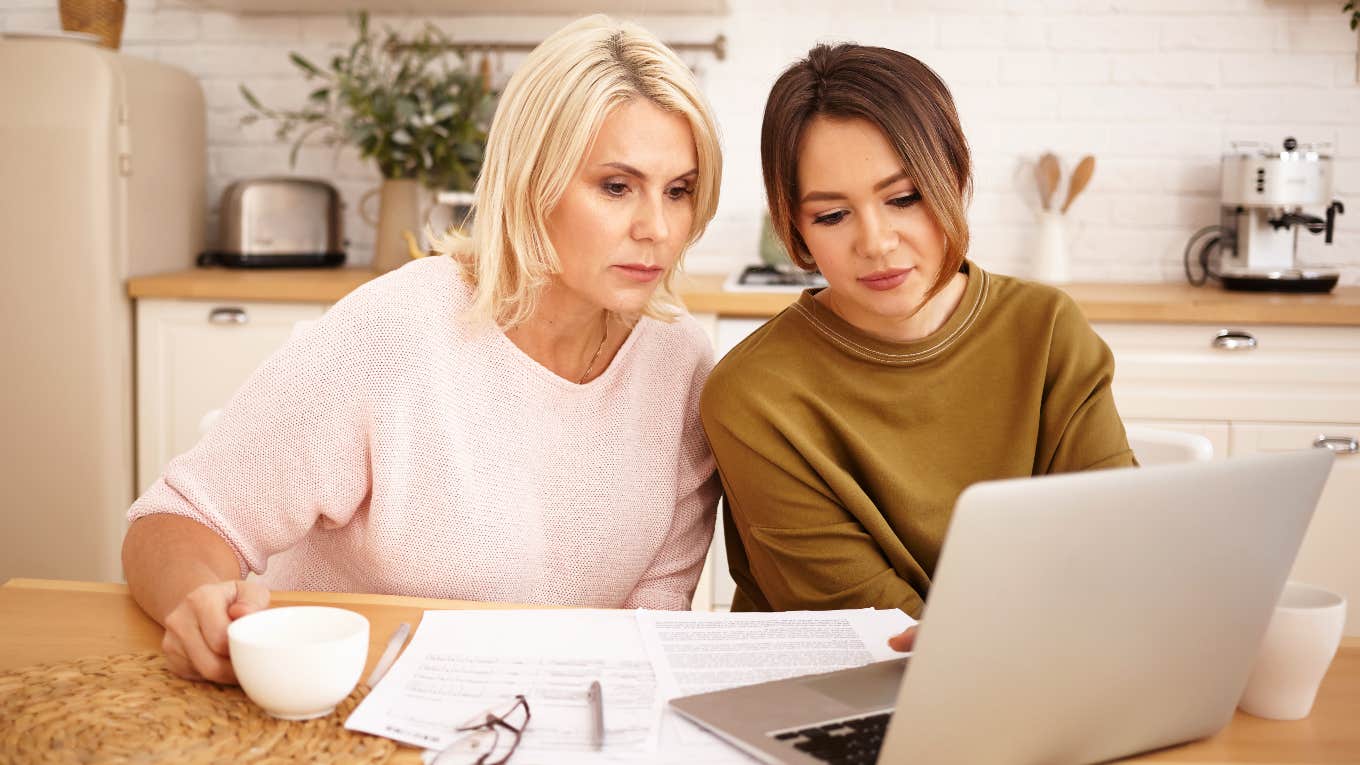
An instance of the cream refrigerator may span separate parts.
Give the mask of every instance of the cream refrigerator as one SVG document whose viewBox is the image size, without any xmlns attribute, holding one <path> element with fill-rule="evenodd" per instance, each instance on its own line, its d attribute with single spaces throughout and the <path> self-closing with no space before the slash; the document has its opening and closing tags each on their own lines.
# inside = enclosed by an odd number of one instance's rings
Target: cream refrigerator
<svg viewBox="0 0 1360 765">
<path fill-rule="evenodd" d="M 81 42 L 54 38 L 0 37 L 0 356 L 3 360 L 3 392 L 0 403 L 0 577 L 44 577 L 120 581 L 120 547 L 126 509 L 135 497 L 133 313 L 125 285 L 127 277 L 188 267 L 202 248 L 206 165 L 204 100 L 198 81 L 182 70 Z"/>
</svg>

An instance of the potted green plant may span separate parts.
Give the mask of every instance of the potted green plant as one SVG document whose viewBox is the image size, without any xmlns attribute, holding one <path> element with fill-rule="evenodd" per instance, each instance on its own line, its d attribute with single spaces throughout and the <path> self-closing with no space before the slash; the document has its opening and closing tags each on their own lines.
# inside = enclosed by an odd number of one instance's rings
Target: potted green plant
<svg viewBox="0 0 1360 765">
<path fill-rule="evenodd" d="M 297 52 L 289 56 L 307 80 L 320 81 L 301 108 L 280 111 L 266 107 L 244 84 L 239 89 L 253 111 L 242 119 L 247 124 L 264 118 L 275 121 L 279 140 L 294 140 L 289 165 L 295 164 L 299 148 L 311 139 L 325 145 L 353 145 L 363 158 L 375 161 L 384 180 L 382 184 L 373 265 L 379 272 L 397 267 L 407 260 L 407 248 L 401 233 L 421 228 L 421 187 L 439 190 L 470 190 L 482 165 L 488 127 L 497 96 L 484 73 L 474 72 L 444 33 L 429 23 L 415 36 L 405 40 L 388 27 L 381 36 L 370 31 L 367 12 L 354 16 L 358 36 L 345 53 L 334 56 L 325 70 Z"/>
</svg>

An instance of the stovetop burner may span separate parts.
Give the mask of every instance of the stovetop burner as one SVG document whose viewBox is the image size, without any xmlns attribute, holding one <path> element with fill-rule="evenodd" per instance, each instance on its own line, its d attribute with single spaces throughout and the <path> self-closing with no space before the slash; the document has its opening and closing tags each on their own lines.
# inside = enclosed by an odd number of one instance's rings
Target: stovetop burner
<svg viewBox="0 0 1360 765">
<path fill-rule="evenodd" d="M 828 285 L 825 279 L 820 273 L 810 273 L 799 270 L 785 270 L 766 265 L 754 265 L 745 267 L 741 272 L 732 274 L 724 285 L 724 289 L 732 291 L 781 291 L 800 292 L 805 289 L 824 287 Z"/>
</svg>

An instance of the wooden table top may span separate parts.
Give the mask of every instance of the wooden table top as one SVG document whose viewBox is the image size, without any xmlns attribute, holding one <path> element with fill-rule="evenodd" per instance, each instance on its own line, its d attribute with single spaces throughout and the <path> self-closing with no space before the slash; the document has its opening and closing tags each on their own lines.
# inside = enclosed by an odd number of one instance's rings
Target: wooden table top
<svg viewBox="0 0 1360 765">
<path fill-rule="evenodd" d="M 1091 283 L 1063 285 L 1063 289 L 1073 296 L 1090 321 L 1325 325 L 1330 326 L 1360 326 L 1360 287 L 1340 287 L 1326 295 L 1295 295 L 1231 292 L 1215 287 L 1196 288 L 1184 283 Z M 175 272 L 130 278 L 127 291 L 132 298 L 157 298 L 249 301 L 334 302 L 378 274 L 363 268 L 315 269 L 253 269 L 193 268 Z M 694 274 L 682 277 L 678 283 L 681 297 L 691 312 L 734 317 L 767 318 L 784 309 L 798 297 L 796 292 L 740 292 L 723 290 L 724 275 Z"/>
<path fill-rule="evenodd" d="M 138 609 L 124 585 L 13 578 L 0 587 L 0 672 L 33 664 L 141 650 L 158 650 L 163 631 Z M 1268 763 L 1283 765 L 1360 762 L 1360 638 L 1346 638 L 1323 684 L 1311 717 L 1301 721 L 1286 722 L 1265 720 L 1238 711 L 1229 726 L 1214 737 L 1135 758 L 1127 762 L 1218 763 Z M 398 624 L 405 621 L 417 626 L 424 609 L 516 608 L 525 606 L 391 596 L 298 592 L 274 592 L 272 605 L 318 604 L 345 607 L 365 615 L 371 622 L 370 652 L 365 674 L 370 671 Z M 419 763 L 418 750 L 403 747 L 393 759 L 393 763 Z"/>
</svg>

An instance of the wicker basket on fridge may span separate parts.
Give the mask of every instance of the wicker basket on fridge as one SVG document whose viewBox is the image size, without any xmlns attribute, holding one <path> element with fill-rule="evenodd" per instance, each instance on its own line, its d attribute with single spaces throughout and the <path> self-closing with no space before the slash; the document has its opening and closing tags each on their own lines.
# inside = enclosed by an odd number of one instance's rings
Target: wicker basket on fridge
<svg viewBox="0 0 1360 765">
<path fill-rule="evenodd" d="M 67 31 L 90 33 L 99 36 L 102 46 L 117 50 L 120 45 L 124 19 L 126 12 L 126 2 L 122 0 L 59 0 L 59 11 L 62 28 Z"/>
</svg>

